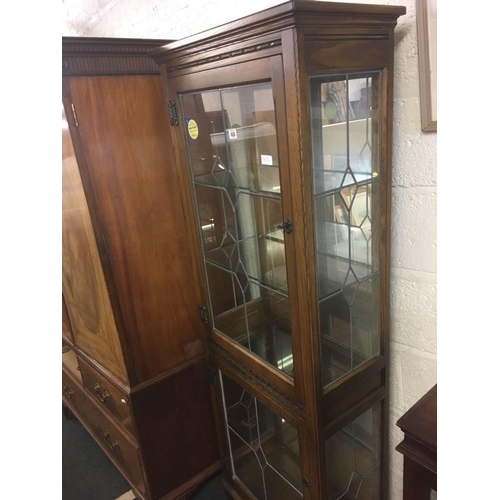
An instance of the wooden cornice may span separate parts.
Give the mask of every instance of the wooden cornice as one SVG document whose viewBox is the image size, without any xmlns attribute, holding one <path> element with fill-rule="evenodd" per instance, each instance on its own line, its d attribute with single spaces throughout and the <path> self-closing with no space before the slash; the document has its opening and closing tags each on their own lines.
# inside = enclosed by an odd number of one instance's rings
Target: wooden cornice
<svg viewBox="0 0 500 500">
<path fill-rule="evenodd" d="M 169 43 L 171 40 L 140 39 L 81 37 L 62 37 L 62 76 L 120 75 L 139 74 L 159 74 L 160 70 L 153 59 L 149 55 L 150 50 Z"/>
<path fill-rule="evenodd" d="M 374 28 L 380 27 L 393 29 L 396 24 L 398 17 L 406 13 L 406 8 L 401 6 L 374 5 L 324 2 L 315 2 L 304 0 L 293 0 L 265 10 L 165 45 L 151 50 L 150 54 L 158 64 L 167 63 L 167 68 L 180 66 L 184 63 L 179 58 L 182 53 L 182 59 L 194 57 L 202 57 L 203 53 L 245 40 L 250 40 L 265 34 L 275 33 L 293 27 L 299 27 L 307 29 L 308 26 L 331 28 L 338 26 L 347 27 Z"/>
</svg>

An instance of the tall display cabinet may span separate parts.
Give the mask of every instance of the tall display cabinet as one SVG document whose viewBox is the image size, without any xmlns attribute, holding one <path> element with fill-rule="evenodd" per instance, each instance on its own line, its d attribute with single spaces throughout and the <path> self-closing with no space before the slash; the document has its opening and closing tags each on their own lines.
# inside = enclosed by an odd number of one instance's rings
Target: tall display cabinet
<svg viewBox="0 0 500 500">
<path fill-rule="evenodd" d="M 180 500 L 185 498 L 203 481 L 219 469 L 220 464 L 201 326 L 197 320 L 198 310 L 191 257 L 185 250 L 186 234 L 176 171 L 173 162 L 159 69 L 146 52 L 166 41 L 67 37 L 62 39 L 63 87 L 62 126 L 62 265 L 63 315 L 62 396 L 65 407 L 77 417 L 129 482 L 138 500 Z"/>
<path fill-rule="evenodd" d="M 405 7 L 322 2 L 292 1 L 151 51 L 162 72 L 178 171 L 182 180 L 189 236 L 198 278 L 196 291 L 205 332 L 223 466 L 223 485 L 231 498 L 249 500 L 322 500 L 387 498 L 387 412 L 391 166 L 394 28 Z"/>
</svg>

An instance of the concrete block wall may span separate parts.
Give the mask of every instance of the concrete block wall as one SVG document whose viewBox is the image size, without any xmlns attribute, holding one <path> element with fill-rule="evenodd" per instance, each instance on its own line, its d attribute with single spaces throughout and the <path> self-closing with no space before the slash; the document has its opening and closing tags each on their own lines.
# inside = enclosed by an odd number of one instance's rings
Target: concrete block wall
<svg viewBox="0 0 500 500">
<path fill-rule="evenodd" d="M 395 35 L 395 68 L 393 162 L 393 199 L 391 289 L 391 311 L 390 446 L 390 500 L 402 500 L 403 457 L 393 449 L 404 437 L 395 424 L 398 418 L 437 382 L 437 261 L 436 257 L 437 233 L 437 133 L 421 133 L 415 0 L 355 0 L 359 3 L 375 3 L 406 5 L 407 14 L 399 20 Z M 262 0 L 227 2 L 223 0 L 63 0 L 63 35 L 178 39 L 278 4 L 281 0 Z"/>
</svg>

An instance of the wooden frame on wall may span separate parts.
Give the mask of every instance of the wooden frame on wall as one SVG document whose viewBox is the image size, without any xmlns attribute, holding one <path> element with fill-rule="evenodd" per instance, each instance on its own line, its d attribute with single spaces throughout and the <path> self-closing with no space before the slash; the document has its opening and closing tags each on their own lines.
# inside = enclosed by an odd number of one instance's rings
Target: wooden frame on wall
<svg viewBox="0 0 500 500">
<path fill-rule="evenodd" d="M 417 41 L 418 49 L 419 71 L 420 98 L 421 104 L 421 120 L 422 132 L 437 131 L 437 23 L 437 0 L 416 0 Z"/>
</svg>

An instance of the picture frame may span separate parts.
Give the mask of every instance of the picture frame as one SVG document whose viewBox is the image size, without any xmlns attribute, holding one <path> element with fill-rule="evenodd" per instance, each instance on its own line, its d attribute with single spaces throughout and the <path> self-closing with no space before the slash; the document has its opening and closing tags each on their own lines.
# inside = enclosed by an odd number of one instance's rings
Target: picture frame
<svg viewBox="0 0 500 500">
<path fill-rule="evenodd" d="M 421 113 L 421 127 L 422 131 L 427 132 L 437 131 L 437 0 L 416 0 L 417 44 L 418 50 L 419 78 Z"/>
</svg>

